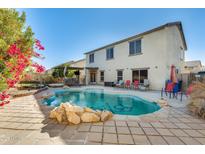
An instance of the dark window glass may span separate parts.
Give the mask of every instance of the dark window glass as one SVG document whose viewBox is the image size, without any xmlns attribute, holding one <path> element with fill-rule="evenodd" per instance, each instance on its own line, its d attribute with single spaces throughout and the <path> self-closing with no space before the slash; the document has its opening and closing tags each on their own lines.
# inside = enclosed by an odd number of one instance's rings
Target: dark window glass
<svg viewBox="0 0 205 154">
<path fill-rule="evenodd" d="M 104 80 L 104 71 L 101 71 L 100 74 L 100 81 L 103 82 Z"/>
<path fill-rule="evenodd" d="M 94 54 L 95 53 L 89 55 L 89 63 L 93 63 L 94 61 Z"/>
<path fill-rule="evenodd" d="M 135 45 L 136 47 L 135 52 L 137 53 L 141 53 L 141 40 L 137 40 L 136 42 L 135 40 Z"/>
<path fill-rule="evenodd" d="M 111 48 L 110 51 L 110 58 L 114 58 L 114 48 Z"/>
<path fill-rule="evenodd" d="M 117 81 L 123 80 L 123 72 L 124 71 L 121 70 L 117 71 Z"/>
<path fill-rule="evenodd" d="M 140 70 L 140 83 L 144 83 L 144 79 L 148 79 L 148 71 L 146 70 Z"/>
<path fill-rule="evenodd" d="M 132 73 L 133 79 L 133 83 L 136 79 L 137 80 L 141 83 L 144 83 L 144 79 L 148 79 L 148 70 L 134 70 Z"/>
<path fill-rule="evenodd" d="M 139 70 L 136 70 L 132 72 L 133 79 L 133 83 L 136 79 L 137 80 L 139 81 Z"/>
<path fill-rule="evenodd" d="M 135 50 L 135 42 L 130 42 L 129 44 L 129 48 L 130 54 L 134 54 Z"/>
<path fill-rule="evenodd" d="M 109 59 L 109 50 L 107 48 L 106 53 L 106 59 Z"/>
<path fill-rule="evenodd" d="M 106 58 L 109 59 L 113 59 L 114 57 L 114 49 L 112 48 L 108 48 L 110 49 L 106 49 Z"/>
<path fill-rule="evenodd" d="M 130 55 L 134 54 L 141 53 L 141 40 L 137 40 L 135 41 L 129 42 L 129 51 Z"/>
</svg>

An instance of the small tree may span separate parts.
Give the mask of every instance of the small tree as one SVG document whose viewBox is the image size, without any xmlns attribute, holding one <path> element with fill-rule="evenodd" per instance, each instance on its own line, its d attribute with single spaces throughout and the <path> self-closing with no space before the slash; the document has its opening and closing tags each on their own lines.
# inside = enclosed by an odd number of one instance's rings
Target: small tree
<svg viewBox="0 0 205 154">
<path fill-rule="evenodd" d="M 63 68 L 54 68 L 54 70 L 52 74 L 53 77 L 56 78 L 63 78 L 64 77 Z"/>
<path fill-rule="evenodd" d="M 35 39 L 32 30 L 30 26 L 27 27 L 25 26 L 26 16 L 24 12 L 21 14 L 14 9 L 0 9 L 0 107 L 10 102 L 7 99 L 10 97 L 7 93 L 7 90 L 15 86 L 15 84 L 19 82 L 19 80 L 23 78 L 25 74 L 25 70 L 30 67 L 33 67 L 35 71 L 39 73 L 44 71 L 45 69 L 44 67 L 38 64 L 33 62 L 31 58 L 33 57 L 42 58 L 41 55 L 34 51 L 34 49 L 40 50 L 44 50 L 44 47 L 42 46 L 40 41 Z"/>
<path fill-rule="evenodd" d="M 75 74 L 75 70 L 67 70 L 66 77 L 71 78 L 73 78 Z"/>
</svg>

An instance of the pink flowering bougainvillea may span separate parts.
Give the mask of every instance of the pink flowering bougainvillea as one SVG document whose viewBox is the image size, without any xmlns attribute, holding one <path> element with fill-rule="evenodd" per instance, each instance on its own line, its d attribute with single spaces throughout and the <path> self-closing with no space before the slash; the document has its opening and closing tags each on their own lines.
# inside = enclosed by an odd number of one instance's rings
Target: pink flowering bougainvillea
<svg viewBox="0 0 205 154">
<path fill-rule="evenodd" d="M 0 106 L 2 106 L 9 103 L 8 99 L 9 97 L 9 96 L 6 92 L 9 88 L 13 88 L 18 81 L 22 78 L 22 77 L 27 76 L 23 74 L 25 69 L 29 67 L 30 66 L 34 68 L 37 73 L 41 73 L 45 71 L 45 67 L 37 63 L 33 63 L 31 59 L 32 56 L 37 57 L 37 58 L 42 56 L 41 55 L 34 51 L 28 50 L 28 51 L 23 53 L 17 46 L 16 44 L 13 44 L 8 48 L 7 53 L 11 58 L 7 61 L 5 61 L 6 68 L 7 73 L 9 73 L 11 77 L 3 79 L 6 81 L 7 87 L 4 91 L 0 93 Z M 42 50 L 46 49 L 41 45 L 39 40 L 36 40 L 35 43 L 36 49 Z M 4 78 L 3 74 L 2 77 L 3 78 Z"/>
<path fill-rule="evenodd" d="M 42 50 L 46 49 L 42 46 L 41 42 L 33 37 L 34 35 L 30 26 L 26 27 L 26 16 L 24 12 L 21 14 L 14 9 L 0 9 L 0 66 L 0 106 L 2 106 L 9 103 L 9 99 L 8 90 L 14 87 L 19 81 L 25 77 L 27 77 L 26 73 L 26 69 L 30 68 L 30 67 L 34 68 L 35 72 L 40 73 L 44 72 L 46 68 L 32 61 L 32 57 L 40 58 L 43 59 L 44 57 L 40 54 L 33 50 Z"/>
</svg>

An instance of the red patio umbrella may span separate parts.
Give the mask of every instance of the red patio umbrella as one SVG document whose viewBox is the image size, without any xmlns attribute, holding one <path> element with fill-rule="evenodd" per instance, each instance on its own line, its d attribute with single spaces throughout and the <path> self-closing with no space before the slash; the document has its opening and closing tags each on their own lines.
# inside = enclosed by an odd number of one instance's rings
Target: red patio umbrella
<svg viewBox="0 0 205 154">
<path fill-rule="evenodd" d="M 170 79 L 172 82 L 173 83 L 177 83 L 176 70 L 175 66 L 173 64 L 171 67 Z"/>
</svg>

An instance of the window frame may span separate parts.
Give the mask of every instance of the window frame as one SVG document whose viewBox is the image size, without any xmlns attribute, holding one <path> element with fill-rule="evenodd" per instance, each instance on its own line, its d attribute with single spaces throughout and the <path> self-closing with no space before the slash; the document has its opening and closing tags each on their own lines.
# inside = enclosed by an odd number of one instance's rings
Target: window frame
<svg viewBox="0 0 205 154">
<path fill-rule="evenodd" d="M 104 82 L 104 74 L 105 76 L 104 72 L 106 71 L 100 71 L 100 82 Z M 102 74 L 101 73 L 103 73 L 103 77 Z"/>
<path fill-rule="evenodd" d="M 132 55 L 130 56 L 135 55 L 142 54 L 142 39 L 136 39 L 138 40 L 129 41 L 129 55 Z M 134 47 L 131 47 L 131 43 L 133 46 Z M 130 49 L 133 48 L 133 50 Z M 139 50 L 136 49 L 140 48 L 139 49 Z M 137 43 L 140 42 L 139 44 Z"/>
<path fill-rule="evenodd" d="M 89 63 L 94 63 L 94 53 L 89 54 Z M 93 57 L 90 57 L 93 56 Z M 93 59 L 92 58 L 93 58 Z M 92 60 L 91 59 L 92 59 Z"/>
<path fill-rule="evenodd" d="M 149 69 L 135 69 L 137 70 L 132 70 L 132 77 L 133 79 L 133 71 L 138 71 L 138 79 L 140 84 L 143 84 L 144 83 L 144 79 L 148 79 L 149 72 L 148 74 Z M 141 74 L 142 72 L 140 71 L 147 71 L 147 78 L 144 78 L 142 82 L 141 83 L 141 79 L 142 81 L 141 76 L 142 78 Z M 133 80 L 134 83 L 134 79 L 131 80 Z"/>
<path fill-rule="evenodd" d="M 106 51 L 106 60 L 109 60 L 114 59 L 114 47 L 109 47 L 111 48 L 107 48 Z M 112 51 L 112 57 L 110 58 L 109 56 L 111 55 L 111 51 Z M 113 50 L 111 50 L 111 49 L 112 49 Z"/>
<path fill-rule="evenodd" d="M 117 70 L 117 81 L 123 80 L 123 70 Z M 122 72 L 122 75 L 118 75 L 118 72 Z M 119 80 L 119 78 L 120 78 L 120 79 Z"/>
</svg>

